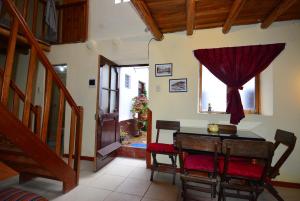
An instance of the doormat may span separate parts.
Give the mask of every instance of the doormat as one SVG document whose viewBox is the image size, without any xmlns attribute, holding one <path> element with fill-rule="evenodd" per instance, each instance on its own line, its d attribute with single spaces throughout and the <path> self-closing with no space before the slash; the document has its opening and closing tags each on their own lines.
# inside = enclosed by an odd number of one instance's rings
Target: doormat
<svg viewBox="0 0 300 201">
<path fill-rule="evenodd" d="M 147 145 L 143 143 L 133 143 L 129 145 L 131 146 L 129 147 L 139 148 L 146 149 Z"/>
</svg>

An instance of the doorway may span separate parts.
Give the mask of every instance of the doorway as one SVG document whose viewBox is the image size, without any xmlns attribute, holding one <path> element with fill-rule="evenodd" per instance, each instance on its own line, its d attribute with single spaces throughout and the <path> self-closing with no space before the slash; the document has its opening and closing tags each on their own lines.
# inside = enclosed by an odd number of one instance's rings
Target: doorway
<svg viewBox="0 0 300 201">
<path fill-rule="evenodd" d="M 135 158 L 141 159 L 145 159 L 146 155 L 147 135 L 147 119 L 143 115 L 147 112 L 148 104 L 148 100 L 149 72 L 148 64 L 137 64 L 132 66 L 128 65 L 124 66 L 119 66 L 120 68 L 119 96 L 120 96 L 119 112 L 120 132 L 120 140 L 122 147 L 118 151 L 119 156 Z"/>
<path fill-rule="evenodd" d="M 119 65 L 108 59 L 103 56 L 99 56 L 99 67 L 97 85 L 97 90 L 96 121 L 95 146 L 95 169 L 96 171 L 102 168 L 117 156 L 121 156 L 139 158 L 145 159 L 147 138 L 146 125 L 144 125 L 136 129 L 137 122 L 136 121 L 141 116 L 136 113 L 133 117 L 132 111 L 132 99 L 139 96 L 147 96 L 148 82 L 149 79 L 148 64 L 134 65 Z M 142 71 L 146 71 L 147 73 L 141 73 Z M 127 137 L 124 139 L 124 135 Z"/>
<path fill-rule="evenodd" d="M 58 116 L 59 110 L 59 105 L 60 91 L 56 84 L 53 84 L 52 89 L 51 101 L 50 108 L 49 122 L 48 131 L 47 143 L 52 150 L 55 150 L 56 147 L 56 143 L 58 139 L 56 139 L 57 133 Z M 56 64 L 58 65 L 53 65 L 53 67 L 55 71 L 58 75 L 64 85 L 66 86 L 67 72 L 68 67 L 67 64 Z M 61 144 L 60 151 L 64 150 L 63 144 L 64 146 L 63 138 L 64 140 L 64 128 L 65 112 L 64 110 L 62 119 L 63 119 L 62 125 Z"/>
</svg>

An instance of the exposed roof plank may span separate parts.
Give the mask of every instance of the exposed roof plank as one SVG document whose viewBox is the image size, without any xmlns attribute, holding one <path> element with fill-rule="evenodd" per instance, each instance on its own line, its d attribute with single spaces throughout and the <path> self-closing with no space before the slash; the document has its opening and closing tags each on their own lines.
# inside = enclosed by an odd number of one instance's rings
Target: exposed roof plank
<svg viewBox="0 0 300 201">
<path fill-rule="evenodd" d="M 273 10 L 272 11 L 263 21 L 261 25 L 261 28 L 268 28 L 273 22 L 277 20 L 277 18 L 281 15 L 293 5 L 298 0 L 282 0 L 277 7 Z"/>
<path fill-rule="evenodd" d="M 232 26 L 235 20 L 238 16 L 239 14 L 246 2 L 246 0 L 235 0 L 233 3 L 233 4 L 230 10 L 229 14 L 223 27 L 223 34 L 228 33 Z"/>
<path fill-rule="evenodd" d="M 132 0 L 135 7 L 149 29 L 155 37 L 156 39 L 160 40 L 163 36 L 162 34 L 182 31 L 186 31 L 187 35 L 191 35 L 198 29 L 206 29 L 218 27 L 222 27 L 224 33 L 230 32 L 231 27 L 237 25 L 247 25 L 260 23 L 264 21 L 268 22 L 267 16 L 272 15 L 270 18 L 272 23 L 273 21 L 300 20 L 300 0 L 219 0 L 215 1 L 209 0 Z M 152 29 L 149 28 L 151 25 Z"/>
<path fill-rule="evenodd" d="M 156 23 L 152 16 L 150 11 L 148 7 L 144 1 L 145 0 L 131 0 L 131 2 L 138 12 L 140 16 L 151 32 L 155 39 L 159 41 L 163 39 L 163 35 Z"/>
<path fill-rule="evenodd" d="M 195 0 L 186 0 L 186 9 L 187 21 L 186 23 L 187 35 L 192 35 L 193 33 L 195 21 L 195 8 L 196 10 L 195 5 Z"/>
</svg>

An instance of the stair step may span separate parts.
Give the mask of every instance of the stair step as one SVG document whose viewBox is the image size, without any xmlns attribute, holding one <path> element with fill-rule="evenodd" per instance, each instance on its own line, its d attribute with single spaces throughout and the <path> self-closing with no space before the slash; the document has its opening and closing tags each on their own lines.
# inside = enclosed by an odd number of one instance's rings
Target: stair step
<svg viewBox="0 0 300 201">
<path fill-rule="evenodd" d="M 6 165 L 18 172 L 21 173 L 27 173 L 33 175 L 44 177 L 50 178 L 54 178 L 52 174 L 49 172 L 41 168 L 40 166 L 36 165 L 21 163 L 14 162 L 8 161 L 3 161 Z"/>
<path fill-rule="evenodd" d="M 14 145 L 8 141 L 0 135 L 0 152 L 8 152 L 23 153 L 21 149 L 18 148 Z"/>
<path fill-rule="evenodd" d="M 1 152 L 0 150 L 0 160 L 4 162 L 20 163 L 24 164 L 33 165 L 38 165 L 35 161 L 24 155 L 19 153 L 11 152 Z"/>
</svg>

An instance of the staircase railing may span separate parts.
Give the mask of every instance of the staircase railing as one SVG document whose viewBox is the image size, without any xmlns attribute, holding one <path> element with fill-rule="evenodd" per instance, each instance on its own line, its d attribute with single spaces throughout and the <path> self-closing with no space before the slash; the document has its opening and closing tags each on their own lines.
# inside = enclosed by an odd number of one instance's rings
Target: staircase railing
<svg viewBox="0 0 300 201">
<path fill-rule="evenodd" d="M 10 96 L 10 92 L 14 60 L 16 52 L 16 43 L 19 30 L 21 30 L 31 47 L 28 69 L 26 87 L 24 95 L 17 94 L 24 101 L 22 119 L 23 124 L 29 128 L 30 128 L 30 113 L 33 103 L 33 97 L 34 81 L 36 77 L 38 60 L 42 65 L 46 72 L 45 90 L 44 97 L 44 103 L 42 109 L 41 126 L 40 133 L 37 134 L 42 142 L 47 143 L 50 108 L 53 85 L 54 83 L 58 88 L 60 93 L 59 100 L 59 107 L 56 137 L 56 154 L 61 156 L 61 147 L 62 127 L 64 118 L 63 117 L 65 109 L 65 102 L 71 107 L 71 118 L 70 129 L 69 144 L 68 159 L 67 164 L 76 171 L 77 181 L 78 182 L 79 175 L 82 137 L 83 113 L 83 107 L 78 106 L 53 68 L 50 62 L 38 43 L 22 15 L 12 0 L 4 0 L 4 6 L 9 12 L 12 18 L 12 23 L 11 32 L 7 47 L 6 58 L 3 75 L 0 101 L 4 106 L 8 107 L 8 104 Z"/>
<path fill-rule="evenodd" d="M 20 109 L 21 101 L 24 105 L 25 99 L 25 95 L 22 91 L 17 85 L 16 83 L 11 80 L 10 85 L 10 90 L 12 90 L 12 103 L 10 109 L 10 110 L 17 118 L 20 114 Z M 40 133 L 41 125 L 41 113 L 42 109 L 41 106 L 36 105 L 36 106 L 31 103 L 30 104 L 29 124 L 30 125 L 28 125 L 30 129 L 32 129 L 35 134 L 39 137 Z M 4 72 L 5 71 L 0 68 L 0 87 L 1 89 Z M 34 121 L 32 124 L 32 119 L 34 119 Z"/>
</svg>

